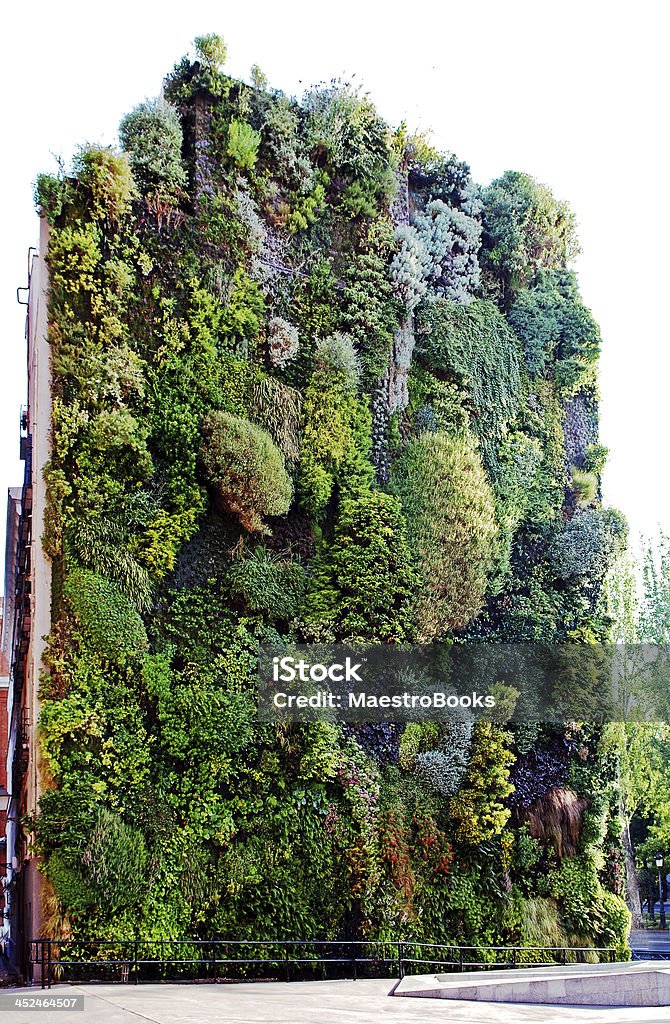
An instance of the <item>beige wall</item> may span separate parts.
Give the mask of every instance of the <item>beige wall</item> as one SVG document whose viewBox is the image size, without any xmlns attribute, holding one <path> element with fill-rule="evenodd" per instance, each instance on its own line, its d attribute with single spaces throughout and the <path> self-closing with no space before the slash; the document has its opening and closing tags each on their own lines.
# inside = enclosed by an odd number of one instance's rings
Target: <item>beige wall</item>
<svg viewBox="0 0 670 1024">
<path fill-rule="evenodd" d="M 40 237 L 39 252 L 33 262 L 31 275 L 28 320 L 28 424 L 32 442 L 32 498 L 31 573 L 31 635 L 24 695 L 24 703 L 28 718 L 30 743 L 29 764 L 25 784 L 23 814 L 36 814 L 40 792 L 40 763 L 37 725 L 39 714 L 38 692 L 45 640 L 51 629 L 51 564 L 43 552 L 41 540 L 43 532 L 46 498 L 43 469 L 50 456 L 51 422 L 51 390 L 50 351 L 47 341 L 47 318 L 48 274 L 44 258 L 47 250 L 49 229 L 44 217 L 40 222 Z M 40 935 L 40 875 L 31 859 L 24 867 L 24 928 L 31 933 L 24 938 L 31 938 Z"/>
</svg>

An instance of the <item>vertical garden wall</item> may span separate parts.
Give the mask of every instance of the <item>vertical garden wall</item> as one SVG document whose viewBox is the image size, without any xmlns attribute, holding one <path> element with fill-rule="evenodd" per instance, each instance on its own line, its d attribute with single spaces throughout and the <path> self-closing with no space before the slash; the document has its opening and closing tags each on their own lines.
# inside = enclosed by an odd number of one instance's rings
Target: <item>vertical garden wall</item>
<svg viewBox="0 0 670 1024">
<path fill-rule="evenodd" d="M 257 68 L 251 86 L 226 76 L 222 41 L 206 36 L 166 79 L 163 98 L 138 105 L 120 124 L 121 152 L 87 145 L 76 153 L 71 174 L 37 179 L 37 202 L 52 226 L 47 260 L 51 277 L 49 328 L 53 373 L 53 457 L 48 468 L 49 508 L 44 544 L 54 566 L 53 621 L 42 691 L 43 794 L 35 828 L 46 881 L 45 933 L 62 936 L 415 937 L 431 941 L 623 944 L 629 918 L 622 899 L 617 739 L 605 728 L 576 723 L 568 730 L 483 723 L 451 732 L 437 725 L 258 724 L 255 703 L 256 653 L 260 642 L 600 642 L 609 637 L 602 581 L 626 534 L 621 517 L 601 506 L 596 369 L 600 337 L 568 264 L 577 247 L 570 209 L 528 175 L 510 171 L 487 187 L 476 186 L 465 163 L 383 120 L 368 97 L 341 82 L 313 88 L 300 103 L 271 88 Z"/>
</svg>

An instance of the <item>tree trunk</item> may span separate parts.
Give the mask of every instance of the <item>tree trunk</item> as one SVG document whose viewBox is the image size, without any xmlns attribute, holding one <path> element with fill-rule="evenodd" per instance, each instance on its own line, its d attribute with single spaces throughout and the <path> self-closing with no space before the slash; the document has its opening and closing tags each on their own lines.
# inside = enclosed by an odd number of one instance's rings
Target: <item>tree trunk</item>
<svg viewBox="0 0 670 1024">
<path fill-rule="evenodd" d="M 642 920 L 642 914 L 640 894 L 635 863 L 634 853 L 630 837 L 628 817 L 624 816 L 622 835 L 623 846 L 625 858 L 626 878 L 626 887 L 628 903 L 632 913 L 632 928 L 641 928 Z"/>
</svg>

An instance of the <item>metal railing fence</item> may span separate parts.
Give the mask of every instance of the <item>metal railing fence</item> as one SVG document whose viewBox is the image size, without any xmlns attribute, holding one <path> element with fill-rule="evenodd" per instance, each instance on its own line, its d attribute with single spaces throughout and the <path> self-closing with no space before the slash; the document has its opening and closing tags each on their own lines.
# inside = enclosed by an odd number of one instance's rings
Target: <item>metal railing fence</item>
<svg viewBox="0 0 670 1024">
<path fill-rule="evenodd" d="M 617 962 L 616 949 L 608 947 L 465 946 L 398 941 L 352 940 L 234 940 L 212 939 L 154 940 L 148 939 L 112 940 L 71 940 L 35 939 L 30 942 L 29 959 L 32 969 L 32 980 L 49 989 L 54 982 L 76 983 L 111 982 L 130 983 L 172 981 L 299 980 L 342 977 L 374 977 L 403 978 L 408 974 L 440 968 L 445 972 L 592 963 Z"/>
</svg>

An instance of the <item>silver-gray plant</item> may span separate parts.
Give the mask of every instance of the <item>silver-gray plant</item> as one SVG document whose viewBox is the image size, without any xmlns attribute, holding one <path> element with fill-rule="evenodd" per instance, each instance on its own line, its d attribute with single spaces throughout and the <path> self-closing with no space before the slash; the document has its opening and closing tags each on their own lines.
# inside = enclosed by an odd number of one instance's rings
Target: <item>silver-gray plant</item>
<svg viewBox="0 0 670 1024">
<path fill-rule="evenodd" d="M 454 719 L 445 726 L 439 747 L 417 755 L 414 764 L 414 770 L 424 782 L 437 792 L 445 796 L 451 796 L 458 791 L 467 770 L 473 725 L 472 721 Z"/>
<path fill-rule="evenodd" d="M 318 368 L 326 372 L 341 375 L 345 380 L 348 386 L 353 389 L 357 386 L 360 372 L 360 360 L 351 336 L 342 332 L 336 332 L 328 337 L 316 340 L 316 363 Z"/>
<path fill-rule="evenodd" d="M 466 304 L 471 301 L 480 284 L 480 270 L 477 256 L 480 246 L 482 225 L 478 219 L 439 200 L 432 200 L 425 211 L 416 215 L 411 226 L 401 225 L 396 229 L 395 236 L 398 248 L 391 265 L 391 276 L 396 296 L 403 302 L 409 315 L 414 310 L 429 286 L 438 295 L 451 301 Z"/>
<path fill-rule="evenodd" d="M 299 336 L 297 328 L 281 317 L 275 317 L 269 322 L 267 337 L 270 361 L 274 367 L 282 367 L 296 356 L 299 346 Z"/>
</svg>

